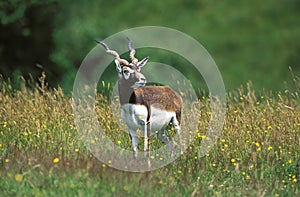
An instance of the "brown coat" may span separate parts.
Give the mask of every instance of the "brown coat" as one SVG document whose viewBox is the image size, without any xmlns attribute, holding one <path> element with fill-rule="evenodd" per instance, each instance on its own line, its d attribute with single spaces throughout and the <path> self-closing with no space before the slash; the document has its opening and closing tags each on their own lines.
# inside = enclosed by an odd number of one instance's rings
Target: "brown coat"
<svg viewBox="0 0 300 197">
<path fill-rule="evenodd" d="M 150 106 L 156 106 L 162 109 L 163 110 L 169 111 L 173 111 L 176 113 L 176 117 L 179 123 L 180 123 L 181 117 L 181 108 L 182 100 L 179 94 L 173 91 L 170 87 L 166 86 L 145 86 L 143 87 L 135 88 L 132 93 L 129 100 L 129 103 L 145 105 L 147 108 L 149 113 L 149 118 L 151 113 L 150 110 Z"/>
</svg>

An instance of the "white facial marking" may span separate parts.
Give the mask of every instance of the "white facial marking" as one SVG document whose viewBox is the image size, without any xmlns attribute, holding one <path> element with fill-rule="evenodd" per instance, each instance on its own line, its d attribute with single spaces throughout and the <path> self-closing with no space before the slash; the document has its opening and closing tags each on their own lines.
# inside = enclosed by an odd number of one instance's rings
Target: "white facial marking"
<svg viewBox="0 0 300 197">
<path fill-rule="evenodd" d="M 134 73 L 134 70 L 128 67 L 127 67 L 123 69 L 123 75 L 126 80 L 128 80 L 129 79 L 131 74 Z"/>
</svg>

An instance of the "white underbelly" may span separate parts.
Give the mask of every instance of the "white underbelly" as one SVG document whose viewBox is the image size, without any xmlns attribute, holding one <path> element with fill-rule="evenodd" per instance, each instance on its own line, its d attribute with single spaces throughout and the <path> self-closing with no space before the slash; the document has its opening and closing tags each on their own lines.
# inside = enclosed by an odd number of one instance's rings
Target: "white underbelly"
<svg viewBox="0 0 300 197">
<path fill-rule="evenodd" d="M 172 118 L 172 117 L 176 117 L 176 116 L 175 112 L 170 112 L 166 111 L 153 107 L 151 107 L 151 111 L 150 122 L 152 132 L 158 131 L 167 126 L 170 122 Z"/>
<path fill-rule="evenodd" d="M 122 106 L 121 111 L 121 116 L 124 122 L 126 123 L 129 128 L 135 130 L 139 129 L 143 130 L 145 128 L 145 124 L 147 124 L 148 111 L 146 107 L 144 105 L 132 104 L 126 104 Z M 151 132 L 155 132 L 160 130 L 166 126 L 168 125 L 172 118 L 173 116 L 175 119 L 176 115 L 175 112 L 170 112 L 159 109 L 160 108 L 151 107 L 151 113 L 149 121 L 149 123 L 151 127 Z"/>
<path fill-rule="evenodd" d="M 147 108 L 143 105 L 131 104 L 124 104 L 126 105 L 122 105 L 121 112 L 121 116 L 123 120 L 127 125 L 130 128 L 134 130 L 141 129 L 143 129 L 145 124 L 146 124 L 148 112 Z"/>
</svg>

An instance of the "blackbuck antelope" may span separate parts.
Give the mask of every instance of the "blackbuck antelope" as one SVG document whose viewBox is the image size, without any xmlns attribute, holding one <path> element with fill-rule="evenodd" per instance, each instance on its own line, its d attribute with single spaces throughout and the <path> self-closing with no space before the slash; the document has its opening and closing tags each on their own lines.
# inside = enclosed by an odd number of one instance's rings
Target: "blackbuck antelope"
<svg viewBox="0 0 300 197">
<path fill-rule="evenodd" d="M 131 136 L 135 159 L 138 155 L 138 141 L 137 130 L 139 129 L 144 132 L 144 152 L 149 151 L 149 138 L 151 134 L 159 137 L 160 141 L 164 144 L 168 144 L 170 150 L 172 152 L 173 142 L 169 137 L 167 130 L 168 127 L 174 128 L 176 133 L 180 135 L 180 125 L 182 105 L 182 98 L 168 86 L 145 86 L 146 82 L 145 76 L 141 72 L 141 68 L 148 62 L 149 56 L 139 61 L 135 56 L 135 50 L 132 46 L 132 41 L 128 38 L 128 47 L 130 51 L 130 55 L 131 63 L 124 59 L 121 59 L 119 55 L 116 51 L 110 50 L 108 46 L 103 42 L 95 40 L 97 43 L 103 46 L 107 53 L 115 57 L 115 62 L 118 75 L 118 88 L 121 107 L 121 117 L 127 125 Z"/>
</svg>

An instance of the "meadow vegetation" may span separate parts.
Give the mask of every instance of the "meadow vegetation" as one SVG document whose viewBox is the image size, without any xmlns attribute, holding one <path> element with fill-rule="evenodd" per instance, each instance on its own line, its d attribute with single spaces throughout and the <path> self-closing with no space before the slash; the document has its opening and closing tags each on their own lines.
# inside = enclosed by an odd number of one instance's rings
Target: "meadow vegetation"
<svg viewBox="0 0 300 197">
<path fill-rule="evenodd" d="M 120 171 L 109 167 L 110 161 L 103 163 L 95 158 L 79 139 L 74 122 L 74 115 L 72 109 L 72 99 L 64 94 L 61 88 L 48 88 L 43 74 L 38 85 L 24 80 L 20 89 L 14 89 L 9 81 L 0 80 L 0 196 L 143 196 L 246 196 L 297 196 L 300 192 L 300 109 L 299 105 L 300 81 L 295 77 L 293 91 L 287 89 L 282 92 L 255 92 L 251 87 L 251 82 L 235 91 L 228 92 L 228 98 L 226 120 L 222 134 L 210 152 L 203 157 L 199 157 L 197 148 L 206 137 L 206 130 L 211 114 L 209 97 L 204 96 L 197 102 L 201 107 L 197 130 L 193 132 L 192 138 L 193 142 L 187 149 L 185 153 L 174 162 L 158 170 L 142 173 L 132 173 Z M 103 124 L 108 135 L 117 145 L 130 149 L 130 138 L 128 134 L 121 131 L 127 128 L 120 128 L 111 116 L 109 106 L 103 95 L 97 95 L 96 111 L 99 121 Z"/>
</svg>

